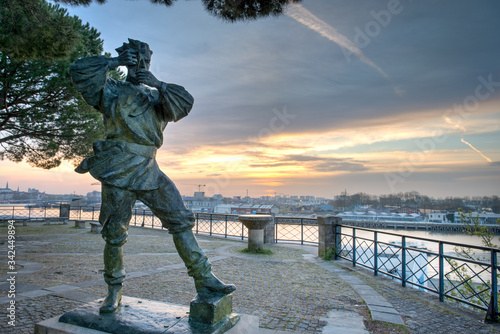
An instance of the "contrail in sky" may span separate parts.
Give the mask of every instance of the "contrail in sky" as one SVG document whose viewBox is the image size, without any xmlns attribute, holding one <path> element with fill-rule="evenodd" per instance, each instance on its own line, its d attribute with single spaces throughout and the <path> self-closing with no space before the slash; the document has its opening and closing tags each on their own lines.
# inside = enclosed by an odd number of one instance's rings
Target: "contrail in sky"
<svg viewBox="0 0 500 334">
<path fill-rule="evenodd" d="M 365 56 L 359 47 L 358 47 L 346 37 L 339 33 L 335 28 L 323 21 L 299 4 L 295 4 L 289 6 L 285 12 L 286 15 L 294 19 L 300 23 L 313 30 L 356 55 L 361 61 L 375 69 L 385 77 L 389 79 L 389 76 L 384 71 Z"/>
<path fill-rule="evenodd" d="M 463 131 L 463 134 L 465 134 L 467 133 L 467 129 L 462 125 L 458 122 L 455 122 L 448 117 L 449 116 L 444 116 L 444 120 L 449 124 Z"/>
<path fill-rule="evenodd" d="M 461 141 L 472 148 L 475 151 L 479 154 L 485 159 L 489 162 L 490 162 L 491 164 L 492 160 L 486 156 L 480 151 L 477 149 L 472 145 L 466 141 L 462 138 Z"/>
</svg>

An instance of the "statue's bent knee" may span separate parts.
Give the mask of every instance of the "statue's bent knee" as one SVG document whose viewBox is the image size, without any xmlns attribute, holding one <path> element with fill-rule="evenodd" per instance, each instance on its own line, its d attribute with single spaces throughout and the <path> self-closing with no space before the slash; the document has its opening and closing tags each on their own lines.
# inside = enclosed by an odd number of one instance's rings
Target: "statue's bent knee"
<svg viewBox="0 0 500 334">
<path fill-rule="evenodd" d="M 110 237 L 103 233 L 102 237 L 103 237 L 107 244 L 115 246 L 121 246 L 126 243 L 128 235 L 128 232 L 126 232 L 119 236 L 120 237 L 114 238 Z"/>
</svg>

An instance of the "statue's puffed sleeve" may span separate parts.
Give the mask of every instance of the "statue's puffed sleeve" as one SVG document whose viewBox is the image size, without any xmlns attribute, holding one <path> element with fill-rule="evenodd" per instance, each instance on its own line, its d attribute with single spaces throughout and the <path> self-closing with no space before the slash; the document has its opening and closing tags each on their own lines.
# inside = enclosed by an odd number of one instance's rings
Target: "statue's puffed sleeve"
<svg viewBox="0 0 500 334">
<path fill-rule="evenodd" d="M 70 72 L 72 80 L 78 90 L 89 105 L 97 107 L 100 101 L 102 93 L 102 90 L 106 82 L 107 74 L 109 71 L 107 58 L 103 56 L 93 56 L 95 57 L 90 57 L 78 59 L 70 68 Z"/>
<path fill-rule="evenodd" d="M 181 86 L 173 84 L 163 83 L 159 89 L 159 111 L 166 120 L 176 122 L 181 119 L 188 115 L 192 108 L 194 102 L 194 98 Z"/>
</svg>

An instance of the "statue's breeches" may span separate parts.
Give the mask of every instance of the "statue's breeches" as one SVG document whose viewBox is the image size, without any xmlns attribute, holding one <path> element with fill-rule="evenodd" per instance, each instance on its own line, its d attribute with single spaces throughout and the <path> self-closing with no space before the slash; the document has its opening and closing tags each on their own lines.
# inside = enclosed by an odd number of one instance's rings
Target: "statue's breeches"
<svg viewBox="0 0 500 334">
<path fill-rule="evenodd" d="M 122 245 L 127 241 L 128 230 L 133 211 L 133 207 L 136 200 L 140 200 L 150 208 L 155 216 L 159 218 L 164 228 L 168 229 L 169 233 L 176 234 L 184 232 L 192 229 L 194 225 L 194 214 L 190 211 L 186 209 L 181 196 L 174 184 L 167 176 L 162 173 L 158 180 L 159 188 L 154 190 L 144 191 L 132 191 L 104 184 L 102 187 L 102 203 L 99 221 L 103 227 L 101 232 L 102 236 L 106 242 L 106 246 L 104 254 L 105 271 L 104 275 L 105 279 L 108 284 L 117 284 L 122 282 L 125 276 L 123 265 Z"/>
</svg>

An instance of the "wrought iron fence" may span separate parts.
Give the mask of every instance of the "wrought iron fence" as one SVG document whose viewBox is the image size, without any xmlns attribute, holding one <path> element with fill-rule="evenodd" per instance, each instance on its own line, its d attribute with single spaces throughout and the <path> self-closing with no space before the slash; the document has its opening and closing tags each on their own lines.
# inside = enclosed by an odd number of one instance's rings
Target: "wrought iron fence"
<svg viewBox="0 0 500 334">
<path fill-rule="evenodd" d="M 401 281 L 402 286 L 411 285 L 420 289 L 438 294 L 441 301 L 448 299 L 497 315 L 499 306 L 498 295 L 498 255 L 500 249 L 414 237 L 393 233 L 344 225 L 337 225 L 337 256 L 352 262 L 353 266 L 359 265 L 373 271 L 375 276 L 382 274 Z"/>
</svg>

